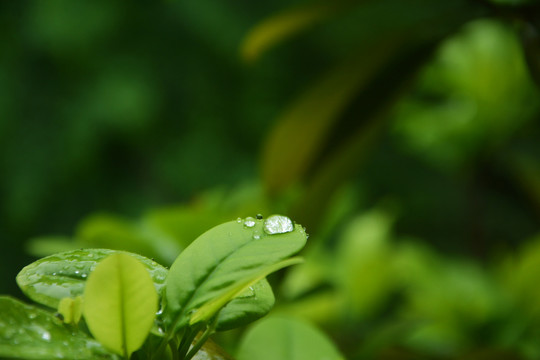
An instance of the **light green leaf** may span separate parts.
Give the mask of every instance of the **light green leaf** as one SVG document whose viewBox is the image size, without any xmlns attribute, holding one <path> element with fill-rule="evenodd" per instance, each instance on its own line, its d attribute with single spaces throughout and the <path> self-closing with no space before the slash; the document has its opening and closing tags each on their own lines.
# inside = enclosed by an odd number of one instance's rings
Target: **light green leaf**
<svg viewBox="0 0 540 360">
<path fill-rule="evenodd" d="M 227 330 L 239 327 L 250 323 L 264 316 L 270 311 L 274 304 L 275 298 L 271 287 L 266 279 L 263 279 L 251 286 L 235 298 L 225 305 L 219 313 L 216 328 L 219 331 Z"/>
<path fill-rule="evenodd" d="M 81 295 L 74 298 L 63 298 L 60 302 L 58 308 L 58 313 L 62 315 L 64 323 L 69 324 L 78 324 L 82 315 L 83 300 Z"/>
<path fill-rule="evenodd" d="M 294 9 L 289 10 L 274 16 L 270 17 L 262 22 L 252 29 L 243 42 L 241 50 L 242 58 L 246 61 L 252 62 L 259 58 L 263 53 L 280 42 L 285 40 L 323 20 L 329 18 L 338 8 L 336 2 L 331 4 L 323 3 L 316 5 L 312 4 Z"/>
<path fill-rule="evenodd" d="M 237 356 L 237 360 L 273 360 L 277 359 L 284 360 L 340 360 L 344 358 L 326 336 L 320 331 L 309 324 L 301 321 L 290 318 L 270 318 L 261 321 L 248 331 L 242 341 Z"/>
<path fill-rule="evenodd" d="M 144 234 L 138 226 L 138 224 L 118 216 L 106 214 L 95 214 L 84 219 L 78 226 L 75 237 L 78 243 L 82 245 L 81 247 L 104 248 L 119 250 L 124 250 L 153 257 L 158 255 L 155 250 L 152 239 Z"/>
<path fill-rule="evenodd" d="M 0 297 L 0 358 L 35 359 L 72 359 L 76 360 L 91 359 L 118 359 L 115 355 L 109 352 L 99 343 L 82 332 L 64 326 L 62 322 L 51 313 L 23 303 L 10 297 Z"/>
<path fill-rule="evenodd" d="M 30 239 L 26 244 L 26 251 L 31 255 L 38 257 L 44 257 L 53 254 L 73 250 L 80 248 L 76 242 L 71 238 L 63 236 L 43 236 Z"/>
<path fill-rule="evenodd" d="M 229 290 L 234 284 L 258 273 L 263 269 L 282 260 L 287 258 L 300 250 L 305 244 L 307 236 L 303 228 L 299 225 L 293 225 L 287 217 L 270 217 L 266 220 L 250 219 L 227 222 L 211 229 L 199 237 L 181 253 L 170 269 L 166 287 L 166 296 L 167 304 L 164 321 L 169 335 L 187 324 L 192 312 L 198 309 L 207 302 L 219 297 Z M 285 219 L 289 221 L 288 226 L 280 228 L 275 219 Z M 265 224 L 278 226 L 268 226 L 264 230 Z"/>
<path fill-rule="evenodd" d="M 206 322 L 213 318 L 216 313 L 226 304 L 232 299 L 240 295 L 248 288 L 268 275 L 285 267 L 301 263 L 303 259 L 296 257 L 281 261 L 261 269 L 260 271 L 246 278 L 239 281 L 227 289 L 221 296 L 217 297 L 203 305 L 202 307 L 194 312 L 190 319 L 190 325 L 200 322 Z"/>
<path fill-rule="evenodd" d="M 107 348 L 127 358 L 136 350 L 142 346 L 153 324 L 158 305 L 158 297 L 151 278 L 145 266 L 135 258 L 125 253 L 115 253 L 100 262 L 88 278 L 84 293 L 85 302 L 83 311 L 86 322 L 93 336 Z"/>
<path fill-rule="evenodd" d="M 16 280 L 23 293 L 31 299 L 40 304 L 56 309 L 61 299 L 68 297 L 74 298 L 83 294 L 85 283 L 88 276 L 101 260 L 118 251 L 103 249 L 81 249 L 52 255 L 41 259 L 23 268 L 17 276 Z M 165 280 L 168 273 L 167 269 L 150 259 L 136 254 L 130 254 L 144 265 L 152 278 L 156 290 L 160 295 L 164 287 Z"/>
</svg>

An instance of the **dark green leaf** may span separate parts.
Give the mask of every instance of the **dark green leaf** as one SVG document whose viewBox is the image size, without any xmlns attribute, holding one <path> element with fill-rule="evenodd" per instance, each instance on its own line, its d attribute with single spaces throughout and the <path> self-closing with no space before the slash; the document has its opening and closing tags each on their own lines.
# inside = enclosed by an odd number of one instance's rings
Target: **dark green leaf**
<svg viewBox="0 0 540 360">
<path fill-rule="evenodd" d="M 270 274 L 285 267 L 301 263 L 304 259 L 297 257 L 287 259 L 279 262 L 262 268 L 257 272 L 237 282 L 231 286 L 219 296 L 206 303 L 194 312 L 190 319 L 190 325 L 201 322 L 208 322 L 230 301 L 236 297 L 241 295 L 245 290 Z"/>
<path fill-rule="evenodd" d="M 63 323 L 51 313 L 23 303 L 15 299 L 7 297 L 0 297 L 0 358 L 34 359 L 116 359 L 117 357 L 106 350 L 99 343 L 82 332 L 65 327 Z"/>
<path fill-rule="evenodd" d="M 217 330 L 220 331 L 236 328 L 252 322 L 264 316 L 270 311 L 274 304 L 275 300 L 273 292 L 267 280 L 263 279 L 247 289 L 241 294 L 229 302 L 219 313 L 217 324 Z"/>
</svg>

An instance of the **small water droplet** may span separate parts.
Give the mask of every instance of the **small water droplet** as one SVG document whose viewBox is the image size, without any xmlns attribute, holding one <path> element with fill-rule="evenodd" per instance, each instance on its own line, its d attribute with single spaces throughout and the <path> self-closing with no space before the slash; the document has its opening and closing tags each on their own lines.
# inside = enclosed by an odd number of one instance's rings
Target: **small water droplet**
<svg viewBox="0 0 540 360">
<path fill-rule="evenodd" d="M 52 275 L 55 276 L 58 274 L 55 272 L 53 272 Z"/>
<path fill-rule="evenodd" d="M 253 237 L 255 240 L 259 240 L 261 237 L 259 232 L 258 231 L 254 231 L 253 233 Z"/>
<path fill-rule="evenodd" d="M 35 313 L 29 313 L 28 316 L 29 320 L 30 318 L 31 320 L 36 318 L 37 316 L 37 314 Z"/>
<path fill-rule="evenodd" d="M 258 214 L 257 213 L 256 218 L 259 220 L 263 219 L 263 215 L 262 214 Z"/>
<path fill-rule="evenodd" d="M 81 274 L 82 278 L 86 278 L 87 276 L 87 274 L 82 274 L 82 276 Z"/>
<path fill-rule="evenodd" d="M 244 227 L 249 228 L 250 228 L 254 227 L 256 223 L 254 218 L 248 216 L 244 222 Z"/>
<path fill-rule="evenodd" d="M 264 230 L 268 235 L 281 234 L 291 232 L 295 229 L 291 219 L 285 216 L 279 215 L 273 215 L 269 217 L 264 221 Z"/>
<path fill-rule="evenodd" d="M 92 258 L 93 256 L 93 254 L 91 253 L 87 255 L 89 256 L 87 257 Z"/>
<path fill-rule="evenodd" d="M 237 223 L 242 223 L 242 220 L 239 216 L 236 220 Z"/>
<path fill-rule="evenodd" d="M 163 308 L 160 308 L 156 313 L 156 315 L 159 315 L 163 314 Z"/>
<path fill-rule="evenodd" d="M 78 271 L 77 269 L 74 273 L 77 275 L 80 273 L 79 269 Z"/>
<path fill-rule="evenodd" d="M 41 338 L 46 341 L 50 341 L 51 339 L 51 334 L 49 332 L 45 331 L 42 335 Z"/>
</svg>

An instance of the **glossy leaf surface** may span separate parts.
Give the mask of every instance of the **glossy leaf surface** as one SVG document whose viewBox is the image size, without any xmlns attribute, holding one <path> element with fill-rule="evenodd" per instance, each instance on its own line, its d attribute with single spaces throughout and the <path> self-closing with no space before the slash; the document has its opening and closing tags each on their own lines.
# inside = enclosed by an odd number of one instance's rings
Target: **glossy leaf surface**
<svg viewBox="0 0 540 360">
<path fill-rule="evenodd" d="M 74 359 L 78 360 L 89 359 L 118 359 L 115 355 L 107 351 L 98 342 L 81 332 L 65 327 L 63 323 L 51 313 L 23 303 L 10 297 L 0 297 L 0 358 L 43 359 Z"/>
<path fill-rule="evenodd" d="M 36 302 L 52 308 L 57 308 L 60 300 L 66 297 L 75 297 L 83 294 L 85 283 L 88 276 L 101 260 L 118 251 L 103 249 L 81 249 L 53 255 L 43 258 L 23 268 L 17 276 L 17 283 L 25 295 Z M 141 262 L 148 271 L 153 280 L 156 291 L 161 294 L 167 274 L 167 269 L 152 260 L 136 254 L 129 254 Z"/>
<path fill-rule="evenodd" d="M 300 225 L 294 225 L 292 231 L 283 233 L 269 234 L 263 229 L 264 220 L 252 219 L 245 221 L 239 219 L 216 226 L 199 237 L 181 253 L 171 268 L 167 280 L 167 285 L 166 297 L 167 303 L 165 323 L 169 333 L 187 324 L 192 313 L 206 303 L 224 294 L 233 284 L 257 273 L 262 269 L 287 258 L 300 250 L 305 244 L 307 237 L 305 232 Z"/>
<path fill-rule="evenodd" d="M 344 359 L 335 347 L 323 333 L 309 324 L 290 318 L 270 318 L 261 321 L 247 332 L 240 346 L 237 356 L 237 360 L 273 360 L 277 359 L 284 360 L 333 360 Z"/>
<path fill-rule="evenodd" d="M 190 319 L 190 325 L 200 322 L 209 322 L 214 316 L 221 309 L 230 301 L 234 298 L 240 295 L 251 286 L 268 275 L 285 267 L 297 264 L 303 262 L 302 258 L 296 257 L 281 261 L 263 268 L 258 272 L 237 282 L 231 286 L 221 295 L 204 304 L 202 307 L 194 312 Z"/>
<path fill-rule="evenodd" d="M 84 293 L 85 302 L 83 311 L 86 322 L 91 332 L 104 346 L 118 354 L 128 357 L 133 352 L 142 346 L 153 324 L 158 305 L 158 297 L 151 278 L 145 266 L 132 256 L 124 253 L 115 253 L 103 260 L 89 276 Z"/>
<path fill-rule="evenodd" d="M 271 309 L 276 301 L 271 287 L 265 278 L 251 286 L 242 293 L 232 300 L 220 311 L 217 323 L 217 330 L 219 331 L 231 329 L 245 325 L 254 321 L 266 315 Z"/>
</svg>

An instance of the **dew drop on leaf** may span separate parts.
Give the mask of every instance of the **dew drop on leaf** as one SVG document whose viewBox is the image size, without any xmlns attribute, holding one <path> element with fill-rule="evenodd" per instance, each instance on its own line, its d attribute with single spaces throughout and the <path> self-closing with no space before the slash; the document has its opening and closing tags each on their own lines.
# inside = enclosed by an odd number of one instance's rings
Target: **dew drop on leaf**
<svg viewBox="0 0 540 360">
<path fill-rule="evenodd" d="M 250 217 L 247 217 L 244 222 L 244 227 L 249 228 L 250 228 L 254 227 L 256 223 L 254 218 Z"/>
<path fill-rule="evenodd" d="M 41 337 L 43 340 L 50 341 L 51 339 L 51 334 L 47 331 L 43 332 L 43 333 Z"/>
<path fill-rule="evenodd" d="M 269 217 L 264 221 L 264 230 L 268 235 L 281 234 L 291 232 L 294 230 L 294 226 L 292 220 L 286 216 L 278 215 L 273 215 Z"/>
</svg>

